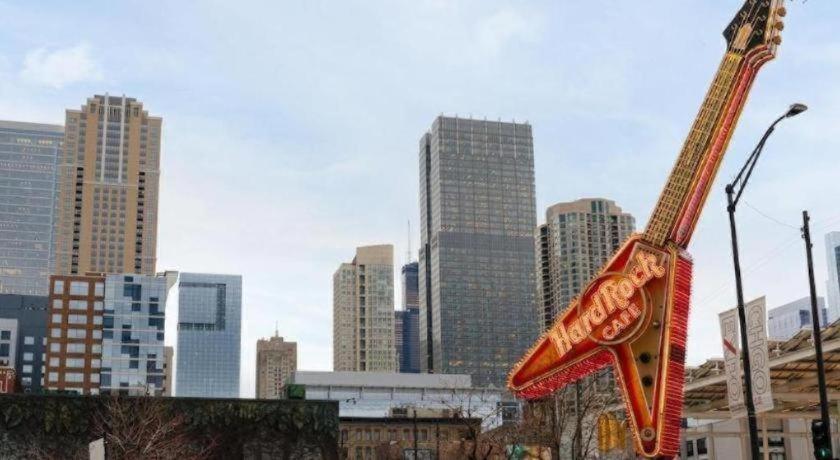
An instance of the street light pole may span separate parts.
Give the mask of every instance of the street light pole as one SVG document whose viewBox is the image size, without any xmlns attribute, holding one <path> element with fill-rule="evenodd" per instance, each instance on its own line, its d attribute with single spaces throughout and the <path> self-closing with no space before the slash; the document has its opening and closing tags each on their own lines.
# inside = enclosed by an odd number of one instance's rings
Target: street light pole
<svg viewBox="0 0 840 460">
<path fill-rule="evenodd" d="M 728 201 L 728 210 L 730 225 L 737 298 L 737 307 L 739 319 L 740 333 L 742 345 L 743 363 L 745 382 L 745 391 L 746 395 L 745 402 L 747 411 L 751 456 L 752 460 L 758 460 L 759 456 L 758 445 L 757 423 L 755 413 L 755 407 L 753 398 L 750 356 L 747 338 L 746 320 L 740 264 L 735 219 L 735 203 L 733 199 L 733 187 L 727 185 L 726 190 Z"/>
<path fill-rule="evenodd" d="M 807 106 L 798 103 L 790 106 L 787 112 L 775 120 L 767 130 L 733 181 L 727 185 L 725 189 L 727 196 L 727 211 L 729 215 L 734 270 L 736 285 L 737 305 L 740 327 L 745 383 L 745 401 L 747 412 L 750 442 L 751 459 L 759 460 L 759 444 L 751 375 L 751 368 L 743 290 L 735 217 L 736 208 L 744 190 L 767 140 L 774 130 L 777 124 L 784 119 L 797 115 L 807 110 Z"/>
</svg>

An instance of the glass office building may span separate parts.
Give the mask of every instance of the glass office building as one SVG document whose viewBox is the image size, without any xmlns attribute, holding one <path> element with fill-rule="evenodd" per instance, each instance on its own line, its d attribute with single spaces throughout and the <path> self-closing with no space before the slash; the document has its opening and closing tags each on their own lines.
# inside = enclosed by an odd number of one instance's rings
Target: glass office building
<svg viewBox="0 0 840 460">
<path fill-rule="evenodd" d="M 181 397 L 197 397 L 238 398 L 240 393 L 240 355 L 242 278 L 238 275 L 228 275 L 180 273 L 178 279 L 178 335 L 175 356 L 175 395 Z"/>
<path fill-rule="evenodd" d="M 49 276 L 52 270 L 53 228 L 56 197 L 56 174 L 58 157 L 63 145 L 64 131 L 63 126 L 9 121 L 0 121 L 0 294 L 47 295 Z"/>
<path fill-rule="evenodd" d="M 470 374 L 476 386 L 503 386 L 509 371 L 536 338 L 540 329 L 535 297 L 535 256 L 533 238 L 536 216 L 533 141 L 531 125 L 455 118 L 441 116 L 435 120 L 429 132 L 421 138 L 419 148 L 421 231 L 421 244 L 419 273 L 420 341 L 422 370 L 439 373 Z"/>
<path fill-rule="evenodd" d="M 100 383 L 100 392 L 134 395 L 162 395 L 164 391 L 165 367 L 164 340 L 164 328 L 167 285 L 165 276 L 127 275 L 110 275 L 106 276 L 102 342 L 102 355 Z"/>
</svg>

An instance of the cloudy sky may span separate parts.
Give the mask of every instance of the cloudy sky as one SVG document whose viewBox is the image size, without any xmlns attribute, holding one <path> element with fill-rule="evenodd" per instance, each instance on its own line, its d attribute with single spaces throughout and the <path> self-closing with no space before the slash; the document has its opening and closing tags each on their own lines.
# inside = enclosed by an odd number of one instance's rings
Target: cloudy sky
<svg viewBox="0 0 840 460">
<path fill-rule="evenodd" d="M 350 260 L 358 244 L 393 243 L 398 264 L 406 261 L 408 219 L 413 222 L 412 249 L 418 248 L 418 140 L 438 114 L 530 122 L 534 127 L 539 220 L 548 204 L 594 196 L 612 198 L 644 226 L 725 48 L 720 33 L 741 4 L 739 0 L 559 1 L 436 0 L 246 1 L 165 2 L 161 1 L 0 1 L 0 119 L 63 123 L 65 108 L 79 108 L 91 94 L 107 92 L 136 97 L 164 121 L 158 269 L 243 274 L 244 280 L 242 395 L 254 394 L 254 351 L 257 338 L 273 334 L 276 320 L 281 335 L 298 342 L 300 368 L 323 371 L 331 368 L 331 275 L 340 262 Z M 803 208 L 813 212 L 819 292 L 824 296 L 825 264 L 823 237 L 827 230 L 840 230 L 840 38 L 836 33 L 840 10 L 832 0 L 791 3 L 779 57 L 760 74 L 690 248 L 697 264 L 689 345 L 689 363 L 720 355 L 717 314 L 735 303 L 723 184 L 735 172 L 771 120 L 797 100 L 811 105 L 808 113 L 785 122 L 774 134 L 738 213 L 747 298 L 765 295 L 771 307 L 808 295 L 804 251 L 798 229 Z"/>
</svg>

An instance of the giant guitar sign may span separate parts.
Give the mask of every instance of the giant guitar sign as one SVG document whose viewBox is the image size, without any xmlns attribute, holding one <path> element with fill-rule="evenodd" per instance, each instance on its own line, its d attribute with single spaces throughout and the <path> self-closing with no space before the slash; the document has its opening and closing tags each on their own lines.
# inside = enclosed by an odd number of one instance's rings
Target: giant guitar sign
<svg viewBox="0 0 840 460">
<path fill-rule="evenodd" d="M 606 366 L 612 366 L 624 400 L 636 450 L 645 457 L 671 457 L 678 453 L 683 396 L 684 362 L 691 281 L 692 261 L 686 249 L 756 74 L 763 64 L 774 57 L 783 25 L 780 19 L 785 13 L 781 0 L 747 0 L 724 32 L 728 48 L 644 233 L 632 236 L 617 252 L 579 297 L 574 300 L 512 370 L 507 383 L 511 391 L 522 398 L 539 398 Z"/>
</svg>

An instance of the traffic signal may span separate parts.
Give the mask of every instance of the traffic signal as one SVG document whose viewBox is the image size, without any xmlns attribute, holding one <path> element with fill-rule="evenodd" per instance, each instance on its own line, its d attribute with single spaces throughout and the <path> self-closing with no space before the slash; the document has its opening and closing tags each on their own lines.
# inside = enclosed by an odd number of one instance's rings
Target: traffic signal
<svg viewBox="0 0 840 460">
<path fill-rule="evenodd" d="M 811 426 L 815 460 L 831 460 L 832 458 L 831 440 L 829 431 L 830 427 L 823 424 L 822 420 L 812 420 Z"/>
</svg>

